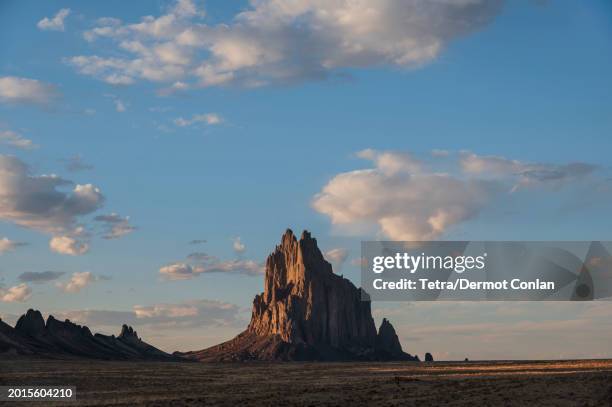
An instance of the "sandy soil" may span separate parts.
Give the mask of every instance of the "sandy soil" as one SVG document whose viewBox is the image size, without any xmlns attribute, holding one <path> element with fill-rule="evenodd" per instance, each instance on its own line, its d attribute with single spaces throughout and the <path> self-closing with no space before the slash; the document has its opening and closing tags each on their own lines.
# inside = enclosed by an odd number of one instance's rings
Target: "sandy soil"
<svg viewBox="0 0 612 407">
<path fill-rule="evenodd" d="M 0 360 L 0 385 L 71 385 L 77 387 L 77 402 L 69 405 L 98 406 L 114 405 L 131 406 L 234 405 L 305 406 L 377 405 L 392 406 L 474 405 L 483 406 L 612 406 L 612 360 L 545 362 L 468 362 L 454 363 L 436 362 L 427 364 L 410 362 L 394 363 L 253 363 L 231 364 L 101 362 L 80 361 Z M 38 402 L 34 405 L 61 405 Z M 22 406 L 33 403 L 22 402 L 14 404 Z"/>
</svg>

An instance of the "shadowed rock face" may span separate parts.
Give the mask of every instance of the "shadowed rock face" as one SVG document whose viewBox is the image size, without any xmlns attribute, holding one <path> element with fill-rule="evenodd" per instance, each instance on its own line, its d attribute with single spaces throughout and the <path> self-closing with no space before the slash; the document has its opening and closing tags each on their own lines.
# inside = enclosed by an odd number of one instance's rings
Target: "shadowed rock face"
<svg viewBox="0 0 612 407">
<path fill-rule="evenodd" d="M 88 327 L 75 324 L 68 320 L 60 321 L 50 315 L 45 323 L 41 313 L 35 310 L 28 310 L 26 314 L 20 317 L 14 328 L 0 320 L 0 352 L 10 354 L 48 357 L 55 358 L 78 357 L 109 360 L 176 360 L 176 358 L 142 341 L 131 327 L 124 325 L 119 337 L 93 334 Z"/>
<path fill-rule="evenodd" d="M 263 294 L 255 296 L 250 324 L 244 332 L 230 341 L 202 351 L 182 354 L 200 360 L 339 360 L 414 359 L 409 355 L 403 352 L 395 331 L 389 322 L 385 319 L 378 336 L 371 313 L 370 302 L 362 300 L 362 290 L 358 289 L 348 280 L 333 273 L 331 265 L 325 260 L 317 245 L 317 241 L 306 230 L 299 239 L 288 229 L 279 244 L 267 259 Z"/>
<path fill-rule="evenodd" d="M 376 348 L 382 358 L 394 359 L 401 358 L 404 354 L 398 337 L 395 330 L 389 321 L 385 318 L 384 318 L 379 329 L 376 341 Z"/>
</svg>

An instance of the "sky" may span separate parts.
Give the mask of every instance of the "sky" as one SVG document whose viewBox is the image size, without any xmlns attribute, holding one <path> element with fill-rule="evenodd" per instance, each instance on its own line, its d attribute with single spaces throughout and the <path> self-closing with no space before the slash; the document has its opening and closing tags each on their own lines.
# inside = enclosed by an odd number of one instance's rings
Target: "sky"
<svg viewBox="0 0 612 407">
<path fill-rule="evenodd" d="M 253 1 L 107 1 L 103 2 L 0 0 L 0 316 L 11 323 L 29 307 L 89 325 L 95 332 L 118 333 L 122 322 L 131 323 L 147 341 L 168 351 L 201 349 L 232 337 L 248 324 L 252 298 L 263 289 L 263 263 L 286 228 L 311 231 L 336 271 L 359 285 L 359 249 L 361 240 L 612 240 L 610 151 L 612 146 L 612 6 L 608 1 L 390 0 L 375 2 L 339 0 Z M 611 303 L 372 303 L 376 322 L 390 317 L 408 353 L 432 352 L 439 359 L 502 359 L 612 357 Z"/>
</svg>

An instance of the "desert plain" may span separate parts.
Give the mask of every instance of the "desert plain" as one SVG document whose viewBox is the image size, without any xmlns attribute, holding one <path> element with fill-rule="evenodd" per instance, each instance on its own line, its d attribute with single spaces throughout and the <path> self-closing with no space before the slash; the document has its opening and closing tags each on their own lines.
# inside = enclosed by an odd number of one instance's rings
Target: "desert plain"
<svg viewBox="0 0 612 407">
<path fill-rule="evenodd" d="M 36 405 L 123 406 L 197 406 L 201 405 L 324 406 L 362 405 L 381 406 L 526 406 L 612 406 L 612 360 L 455 362 L 365 362 L 361 363 L 279 362 L 208 363 L 184 362 L 113 362 L 82 360 L 48 360 L 19 358 L 0 360 L 0 385 L 77 386 L 77 400 L 73 402 L 35 402 Z M 34 402 L 14 402 L 5 405 L 25 406 Z"/>
</svg>

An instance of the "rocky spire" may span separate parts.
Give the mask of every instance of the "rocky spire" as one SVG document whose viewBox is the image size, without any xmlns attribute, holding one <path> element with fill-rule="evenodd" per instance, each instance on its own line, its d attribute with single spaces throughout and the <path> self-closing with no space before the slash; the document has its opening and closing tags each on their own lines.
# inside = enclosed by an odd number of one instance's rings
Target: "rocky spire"
<svg viewBox="0 0 612 407">
<path fill-rule="evenodd" d="M 14 328 L 21 333 L 29 336 L 34 337 L 41 335 L 45 329 L 45 323 L 42 314 L 37 310 L 29 309 L 26 313 L 19 318 Z"/>
<path fill-rule="evenodd" d="M 373 346 L 376 334 L 374 323 L 371 315 L 369 302 L 362 301 L 360 291 L 348 280 L 334 274 L 331 265 L 325 260 L 314 238 L 305 230 L 298 241 L 291 230 L 287 230 L 281 239 L 281 243 L 267 259 L 263 294 L 255 297 L 252 316 L 248 330 L 259 335 L 280 335 L 283 341 L 311 345 L 327 345 L 335 347 L 354 346 Z"/>
<path fill-rule="evenodd" d="M 125 324 L 123 324 L 122 327 L 120 335 L 117 337 L 120 339 L 134 339 L 139 340 L 137 333 L 132 327 Z"/>
<path fill-rule="evenodd" d="M 379 328 L 378 334 L 376 340 L 376 347 L 377 351 L 386 353 L 392 358 L 396 358 L 404 354 L 399 339 L 394 328 L 388 320 L 384 318 Z"/>
<path fill-rule="evenodd" d="M 381 329 L 382 335 L 377 341 L 377 332 L 371 313 L 370 303 L 363 291 L 357 288 L 347 279 L 333 273 L 331 265 L 324 258 L 318 247 L 317 242 L 308 231 L 304 231 L 298 240 L 291 230 L 287 229 L 280 242 L 266 260 L 264 292 L 254 298 L 251 320 L 247 329 L 232 340 L 204 350 L 182 354 L 188 357 L 205 361 L 252 360 L 361 360 L 392 359 L 413 360 L 410 355 L 403 353 L 393 327 L 386 319 Z"/>
</svg>

